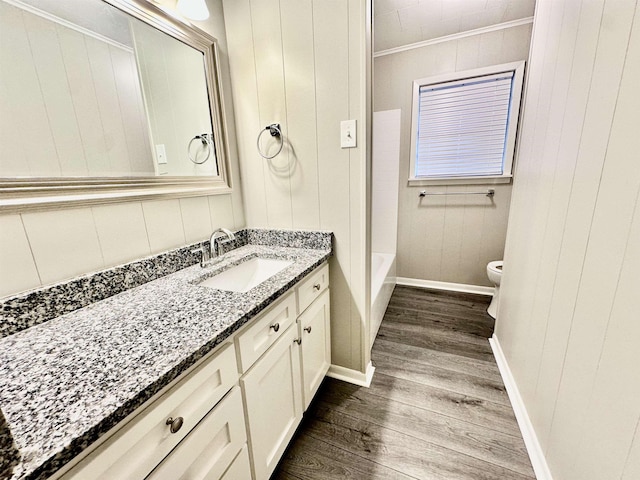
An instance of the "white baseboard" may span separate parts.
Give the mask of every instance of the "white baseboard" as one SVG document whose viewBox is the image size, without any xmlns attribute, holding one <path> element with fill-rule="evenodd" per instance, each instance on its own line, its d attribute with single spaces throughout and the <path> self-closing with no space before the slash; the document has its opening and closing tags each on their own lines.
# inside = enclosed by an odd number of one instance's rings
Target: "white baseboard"
<svg viewBox="0 0 640 480">
<path fill-rule="evenodd" d="M 424 288 L 443 290 L 476 294 L 492 296 L 494 292 L 494 288 L 492 287 L 455 283 L 434 281 L 429 280 L 417 279 L 402 277 L 397 277 L 396 282 L 399 285 L 411 286 Z"/>
<path fill-rule="evenodd" d="M 529 417 L 523 400 L 518 389 L 499 342 L 498 337 L 494 334 L 489 340 L 491 346 L 500 372 L 504 383 L 522 435 L 530 459 L 537 479 L 540 480 L 553 480 L 552 475 L 532 424 Z"/>
<path fill-rule="evenodd" d="M 371 362 L 368 363 L 365 374 L 359 371 L 336 365 L 331 365 L 326 375 L 329 377 L 368 388 L 371 383 L 375 369 Z"/>
</svg>

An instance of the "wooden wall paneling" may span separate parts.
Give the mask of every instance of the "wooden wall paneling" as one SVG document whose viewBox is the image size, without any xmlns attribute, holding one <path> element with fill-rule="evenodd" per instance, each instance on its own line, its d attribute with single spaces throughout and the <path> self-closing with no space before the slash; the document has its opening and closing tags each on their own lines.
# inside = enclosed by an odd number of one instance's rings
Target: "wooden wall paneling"
<svg viewBox="0 0 640 480">
<path fill-rule="evenodd" d="M 625 464 L 623 473 L 620 480 L 633 480 L 640 477 L 640 419 L 636 425 L 635 436 L 627 457 Z"/>
<path fill-rule="evenodd" d="M 533 24 L 528 24 L 504 30 L 503 36 L 502 55 L 502 62 L 512 62 L 528 58 L 528 54 L 530 45 L 530 37 L 531 39 Z"/>
<path fill-rule="evenodd" d="M 340 121 L 348 119 L 349 109 L 348 49 L 344 48 L 348 41 L 348 3 L 337 0 L 314 0 L 313 5 L 313 24 L 316 82 L 318 161 L 320 205 L 320 228 L 335 232 L 334 253 L 330 267 L 332 291 L 331 314 L 332 363 L 344 366 L 351 367 L 351 331 L 350 318 L 351 304 L 350 281 L 350 223 L 349 200 L 350 177 L 349 152 L 340 148 Z"/>
<path fill-rule="evenodd" d="M 19 292 L 38 287 L 41 283 L 31 248 L 20 215 L 1 215 L 0 220 L 0 272 L 0 298 Z"/>
<path fill-rule="evenodd" d="M 56 26 L 66 68 L 69 87 L 73 93 L 72 97 L 88 168 L 90 175 L 100 175 L 109 171 L 109 161 L 106 142 L 90 65 L 88 51 L 82 34 L 61 26 Z"/>
<path fill-rule="evenodd" d="M 640 172 L 631 157 L 632 147 L 622 134 L 630 132 L 624 127 L 627 121 L 638 124 L 637 111 L 627 111 L 624 104 L 632 106 L 634 93 L 621 89 L 618 93 L 636 1 L 607 1 L 603 15 L 603 23 L 598 46 L 592 91 L 601 93 L 590 98 L 582 144 L 585 148 L 581 157 L 593 163 L 593 171 L 600 183 L 591 190 L 591 197 L 598 197 L 593 216 L 589 223 L 588 240 L 573 317 L 572 327 L 550 436 L 548 459 L 561 472 L 570 472 L 576 455 L 576 447 L 583 433 L 579 426 L 584 419 L 603 342 L 624 255 L 624 250 L 640 180 Z M 634 70 L 627 80 L 635 79 Z M 596 138 L 596 131 L 605 138 Z M 637 57 L 628 60 L 637 62 Z M 603 136 L 611 130 L 611 135 Z M 600 141 L 594 145 L 593 140 Z"/>
<path fill-rule="evenodd" d="M 105 266 L 112 266 L 121 264 L 129 261 L 133 258 L 143 258 L 151 254 L 145 221 L 141 202 L 129 202 L 127 203 L 92 206 L 91 209 Z"/>
<path fill-rule="evenodd" d="M 169 175 L 195 174 L 200 171 L 213 171 L 213 165 L 208 161 L 200 166 L 194 164 L 187 158 L 187 147 L 190 141 L 194 136 L 211 130 L 211 121 L 209 115 L 203 115 L 209 111 L 201 107 L 209 99 L 205 96 L 206 84 L 203 77 L 199 78 L 191 74 L 198 67 L 203 68 L 201 54 L 192 49 L 185 49 L 184 45 L 167 38 L 164 42 L 162 50 L 164 62 L 163 69 L 163 77 L 167 79 L 167 84 L 170 101 L 168 107 L 167 117 L 171 118 L 173 149 L 173 158 L 169 158 Z M 188 119 L 188 121 L 174 121 L 177 119 Z M 165 121 L 164 117 L 159 121 Z"/>
<path fill-rule="evenodd" d="M 573 66 L 573 60 L 578 30 L 578 21 L 582 0 L 564 2 L 564 11 L 562 16 L 558 15 L 562 20 L 561 32 L 553 35 L 560 39 L 551 49 L 556 52 L 555 73 L 553 79 L 550 98 L 551 109 L 546 117 L 546 130 L 544 139 L 539 145 L 538 150 L 542 151 L 539 183 L 537 209 L 532 219 L 535 230 L 531 238 L 531 252 L 536 257 L 535 278 L 531 284 L 534 288 L 533 303 L 529 313 L 530 317 L 528 331 L 522 334 L 528 350 L 538 360 L 525 362 L 523 372 L 526 383 L 520 391 L 526 399 L 534 399 L 540 364 L 547 328 L 548 310 L 553 292 L 556 262 L 559 248 L 558 231 L 562 227 L 557 222 L 550 225 L 550 218 L 564 218 L 556 213 L 566 205 L 566 196 L 561 186 L 559 193 L 556 173 L 566 182 L 560 165 L 568 160 L 558 158 L 558 153 L 561 143 Z"/>
<path fill-rule="evenodd" d="M 607 320 L 606 333 L 597 367 L 593 388 L 578 445 L 577 452 L 571 471 L 576 478 L 619 478 L 623 473 L 640 417 L 640 379 L 637 374 L 637 367 L 640 363 L 640 324 L 637 320 L 637 294 L 640 289 L 640 280 L 638 274 L 640 267 L 640 197 L 636 198 L 634 216 L 626 243 L 623 263 L 612 308 Z M 637 124 L 638 102 L 632 100 L 626 105 L 620 105 L 629 113 L 634 112 L 636 118 L 626 117 L 630 121 L 623 130 L 628 135 L 633 123 Z M 638 143 L 637 134 L 626 137 L 635 137 L 634 145 L 615 149 L 617 153 L 629 160 Z M 635 86 L 639 80 L 638 51 L 636 46 L 635 61 Z"/>
<path fill-rule="evenodd" d="M 511 237 L 509 240 L 513 255 L 523 259 L 515 280 L 509 281 L 510 272 L 505 270 L 502 288 L 519 292 L 524 283 L 524 276 L 530 276 L 535 263 L 524 251 L 529 248 L 529 237 L 532 233 L 531 217 L 534 213 L 536 206 L 530 199 L 540 167 L 537 163 L 518 161 L 514 175 L 514 191 L 511 208 L 521 212 L 517 218 L 512 217 L 508 220 L 516 225 L 509 228 Z M 524 108 L 526 115 L 522 123 L 517 155 L 519 159 L 528 158 L 536 148 L 535 142 L 540 128 L 536 121 L 545 109 L 540 93 L 545 80 L 544 65 L 552 63 L 543 53 L 530 59 L 531 68 L 527 79 L 526 94 L 527 101 Z M 549 39 L 548 33 L 551 26 L 551 12 L 553 5 L 549 4 L 539 7 L 534 32 L 534 41 L 541 45 L 542 53 Z M 508 294 L 501 298 L 501 304 L 497 324 L 501 324 L 500 317 L 508 318 L 527 311 L 522 304 L 530 304 L 530 299 L 523 295 L 513 296 Z M 512 344 L 503 345 L 505 352 L 515 363 L 510 367 L 516 370 L 522 366 L 522 356 L 515 358 L 521 352 L 516 348 L 517 340 Z M 510 338 L 520 338 L 525 327 L 505 322 L 504 328 Z"/>
<path fill-rule="evenodd" d="M 492 65 L 504 63 L 503 56 L 504 34 L 505 30 L 500 30 L 485 34 L 479 36 L 478 61 L 479 65 Z"/>
<path fill-rule="evenodd" d="M 86 207 L 55 212 L 53 215 L 49 212 L 34 212 L 21 214 L 23 223 L 41 280 L 44 285 L 52 284 L 58 281 L 98 270 L 104 267 L 104 262 L 91 208 Z"/>
<path fill-rule="evenodd" d="M 544 447 L 550 428 L 561 372 L 558 366 L 562 364 L 571 325 L 572 293 L 577 288 L 575 267 L 570 268 L 568 264 L 570 257 L 561 254 L 569 248 L 566 242 L 571 241 L 574 229 L 567 229 L 567 224 L 574 178 L 588 98 L 591 84 L 591 75 L 595 59 L 598 34 L 604 1 L 598 4 L 591 2 L 584 2 L 580 10 L 578 31 L 563 125 L 563 133 L 558 153 L 558 162 L 555 179 L 553 207 L 547 221 L 547 231 L 546 246 L 550 249 L 555 243 L 552 260 L 555 270 L 550 282 L 553 286 L 554 292 L 547 305 L 545 341 L 543 347 L 536 386 L 536 398 L 531 407 L 532 418 L 540 441 Z M 580 261 L 577 255 L 575 261 Z"/>
<path fill-rule="evenodd" d="M 350 185 L 349 189 L 350 243 L 350 282 L 351 296 L 350 305 L 351 343 L 351 368 L 364 372 L 369 358 L 370 347 L 364 347 L 363 342 L 368 342 L 369 336 L 362 333 L 370 331 L 365 323 L 370 305 L 365 305 L 366 291 L 370 286 L 370 278 L 366 278 L 365 267 L 370 258 L 366 258 L 369 252 L 366 247 L 367 215 L 366 193 L 367 169 L 366 162 L 372 160 L 367 157 L 366 64 L 365 2 L 361 0 L 348 0 L 348 22 L 346 27 L 348 35 L 348 86 L 349 106 L 348 119 L 356 119 L 357 147 L 348 149 L 349 159 L 349 173 Z M 368 348 L 367 352 L 363 352 L 363 347 Z"/>
<path fill-rule="evenodd" d="M 520 267 L 519 280 L 530 289 L 535 290 L 539 273 L 541 252 L 544 246 L 545 222 L 551 205 L 550 200 L 555 164 L 553 153 L 559 139 L 554 144 L 554 129 L 559 129 L 558 123 L 562 120 L 562 111 L 559 107 L 566 96 L 563 90 L 562 74 L 558 72 L 570 65 L 570 61 L 561 54 L 564 11 L 566 2 L 554 2 L 549 10 L 550 19 L 546 31 L 546 53 L 541 66 L 542 74 L 539 89 L 541 93 L 537 106 L 537 114 L 530 138 L 532 143 L 525 154 L 539 159 L 530 170 L 526 178 L 527 196 L 538 200 L 531 202 L 526 218 L 526 242 L 522 247 L 526 248 L 526 265 Z M 521 320 L 513 346 L 514 355 L 512 368 L 519 369 L 522 380 L 519 393 L 525 398 L 531 398 L 534 394 L 537 362 L 531 362 L 528 355 L 521 354 L 526 351 L 529 355 L 537 350 L 539 355 L 540 346 L 533 343 L 534 337 L 539 343 L 543 336 L 535 333 L 544 332 L 544 328 L 538 323 L 540 319 L 532 316 L 535 303 L 535 293 L 518 301 L 515 311 Z"/>
<path fill-rule="evenodd" d="M 213 196 L 209 196 L 208 199 L 211 223 L 212 230 L 221 227 L 232 229 L 236 229 L 240 228 L 235 215 L 235 210 L 233 207 L 232 199 L 226 195 L 217 195 Z"/>
<path fill-rule="evenodd" d="M 7 76 L 4 72 L 0 77 L 0 111 L 4 113 L 0 115 L 0 169 L 7 175 L 11 176 L 29 172 L 29 166 L 26 153 L 23 148 L 17 148 L 20 142 L 15 142 L 16 139 L 20 139 L 20 131 L 13 113 L 13 103 L 18 102 L 7 83 Z M 14 62 L 13 42 L 10 38 L 12 29 L 5 26 L 5 22 L 16 17 L 12 7 L 2 1 L 0 5 L 0 65 L 7 65 L 7 62 Z"/>
<path fill-rule="evenodd" d="M 445 209 L 443 233 L 443 240 L 441 250 L 442 260 L 441 281 L 459 283 L 460 267 L 459 263 L 462 246 L 462 231 L 465 207 L 468 201 L 467 197 L 463 195 L 451 195 L 445 197 Z M 455 185 L 446 187 L 446 192 L 449 193 L 457 192 L 465 189 L 458 186 Z"/>
<path fill-rule="evenodd" d="M 484 196 L 474 195 L 465 196 L 466 202 L 463 213 L 462 229 L 461 233 L 462 243 L 459 255 L 459 271 L 457 279 L 459 283 L 475 285 L 484 285 L 489 284 L 486 271 L 478 270 L 477 265 L 482 263 L 481 254 L 481 250 L 483 242 L 484 224 L 487 212 L 495 209 L 494 204 L 490 198 Z M 464 190 L 468 192 L 483 191 L 486 187 L 482 185 L 467 185 Z"/>
<path fill-rule="evenodd" d="M 109 173 L 129 172 L 131 168 L 126 143 L 126 137 L 119 105 L 119 100 L 115 84 L 114 72 L 108 45 L 92 37 L 85 36 L 85 40 L 93 82 L 95 88 L 100 116 L 105 138 L 110 168 Z"/>
<path fill-rule="evenodd" d="M 281 0 L 280 13 L 282 28 L 282 41 L 284 72 L 284 85 L 286 93 L 286 108 L 288 140 L 287 147 L 291 192 L 292 226 L 297 229 L 317 229 L 320 225 L 320 208 L 318 188 L 318 154 L 316 128 L 316 109 L 315 70 L 313 27 L 313 11 L 311 2 L 301 2 L 297 0 Z"/>
<path fill-rule="evenodd" d="M 210 204 L 207 197 L 190 197 L 178 199 L 185 238 L 187 244 L 201 241 L 209 238 L 213 230 L 211 222 Z M 226 195 L 222 197 L 230 198 Z"/>
<path fill-rule="evenodd" d="M 37 73 L 33 64 L 33 58 L 23 14 L 19 8 L 2 3 L 2 45 L 0 49 L 2 56 L 1 60 L 3 65 L 10 65 L 12 68 L 3 68 L 2 75 L 3 88 L 10 93 L 9 103 L 10 107 L 9 114 L 17 135 L 11 142 L 18 141 L 9 153 L 21 159 L 29 166 L 29 171 L 39 175 L 59 175 L 60 169 L 54 141 Z M 36 142 L 25 136 L 26 132 L 32 132 L 38 137 Z M 30 159 L 37 159 L 36 163 Z M 21 169 L 20 165 L 14 165 Z"/>
<path fill-rule="evenodd" d="M 50 153 L 57 155 L 60 168 L 60 173 L 64 176 L 73 176 L 86 175 L 88 171 L 79 133 L 78 126 L 70 91 L 65 67 L 61 52 L 55 25 L 50 21 L 29 13 L 23 14 L 31 49 L 33 62 L 36 70 L 49 124 L 55 145 L 55 152 Z"/>
<path fill-rule="evenodd" d="M 456 71 L 463 71 L 478 68 L 479 62 L 479 57 L 480 37 L 476 35 L 460 39 L 455 42 L 457 47 L 456 58 Z"/>
<path fill-rule="evenodd" d="M 142 92 L 138 75 L 134 54 L 115 47 L 109 47 L 114 70 L 120 73 L 115 78 L 117 91 L 121 109 L 127 145 L 132 172 L 137 174 L 156 175 L 153 163 L 155 157 L 151 151 L 149 127 L 146 114 L 142 100 Z"/>
<path fill-rule="evenodd" d="M 230 63 L 230 68 L 233 85 L 233 96 L 235 108 L 238 152 L 241 159 L 240 164 L 247 224 L 257 228 L 268 227 L 267 202 L 264 174 L 264 161 L 257 153 L 255 144 L 257 136 L 263 126 L 255 110 L 258 100 L 256 80 L 254 43 L 252 30 L 249 26 L 251 21 L 251 14 L 249 0 L 224 0 L 223 5 L 229 52 L 243 52 L 243 55 L 235 55 Z"/>
<path fill-rule="evenodd" d="M 284 74 L 284 65 L 279 0 L 253 0 L 251 4 L 251 9 L 258 104 L 261 128 L 272 123 L 280 123 L 284 138 L 289 138 L 289 124 L 286 108 L 287 101 Z M 283 148 L 282 152 L 274 158 L 263 162 L 263 170 L 268 207 L 267 213 L 270 228 L 292 228 L 292 205 L 289 169 L 290 165 L 290 151 Z M 269 153 L 276 150 L 280 141 L 265 133 L 262 138 L 263 149 Z"/>
<path fill-rule="evenodd" d="M 169 65 L 174 62 L 175 48 L 170 39 L 144 25 L 138 24 L 133 24 L 133 31 L 135 35 L 138 54 L 141 66 L 140 70 L 143 77 L 143 84 L 145 91 L 145 98 L 149 114 L 153 146 L 161 144 L 165 145 L 167 164 L 158 166 L 158 173 L 173 175 L 179 158 L 184 157 L 185 150 L 179 148 L 178 132 L 179 130 L 173 110 L 173 101 L 166 102 L 166 99 L 173 99 L 174 95 L 172 83 L 173 79 L 169 72 Z"/>
</svg>

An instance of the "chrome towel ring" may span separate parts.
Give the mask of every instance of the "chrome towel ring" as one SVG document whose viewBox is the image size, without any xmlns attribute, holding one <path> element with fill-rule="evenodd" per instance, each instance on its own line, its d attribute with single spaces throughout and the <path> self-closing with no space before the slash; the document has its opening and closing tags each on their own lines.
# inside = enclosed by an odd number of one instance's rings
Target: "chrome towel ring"
<svg viewBox="0 0 640 480">
<path fill-rule="evenodd" d="M 258 152 L 262 158 L 269 160 L 272 159 L 278 155 L 282 151 L 284 142 L 280 126 L 280 124 L 275 123 L 269 125 L 259 132 L 256 143 Z M 276 153 L 270 156 L 265 155 L 261 150 L 260 145 L 260 140 L 265 131 L 269 131 L 270 135 L 273 137 L 278 137 L 280 141 L 280 145 Z"/>
<path fill-rule="evenodd" d="M 188 144 L 187 149 L 188 156 L 189 160 L 195 164 L 199 165 L 204 163 L 210 158 L 213 148 L 211 144 L 213 140 L 210 134 L 204 133 L 193 137 Z M 207 147 L 207 155 L 202 161 L 198 161 L 191 156 L 191 147 L 194 141 L 199 139 L 203 145 Z"/>
</svg>

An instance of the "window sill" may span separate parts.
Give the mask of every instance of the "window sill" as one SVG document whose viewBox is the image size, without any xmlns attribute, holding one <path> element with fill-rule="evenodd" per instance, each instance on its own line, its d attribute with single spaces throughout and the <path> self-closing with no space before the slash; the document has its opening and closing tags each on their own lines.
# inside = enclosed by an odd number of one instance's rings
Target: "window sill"
<svg viewBox="0 0 640 480">
<path fill-rule="evenodd" d="M 512 175 L 505 175 L 501 176 L 473 177 L 460 177 L 438 178 L 408 178 L 408 186 L 418 186 L 441 185 L 468 185 L 477 184 L 490 185 L 511 183 L 512 179 Z"/>
</svg>

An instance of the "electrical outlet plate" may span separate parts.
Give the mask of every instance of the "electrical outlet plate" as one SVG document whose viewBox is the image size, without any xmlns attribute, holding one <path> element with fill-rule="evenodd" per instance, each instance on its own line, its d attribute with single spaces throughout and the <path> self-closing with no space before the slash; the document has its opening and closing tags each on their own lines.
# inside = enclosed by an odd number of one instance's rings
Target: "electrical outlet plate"
<svg viewBox="0 0 640 480">
<path fill-rule="evenodd" d="M 352 148 L 356 147 L 356 120 L 346 120 L 341 122 L 341 148 Z"/>
<path fill-rule="evenodd" d="M 165 146 L 164 144 L 155 144 L 157 164 L 159 165 L 163 165 L 168 163 Z"/>
</svg>

